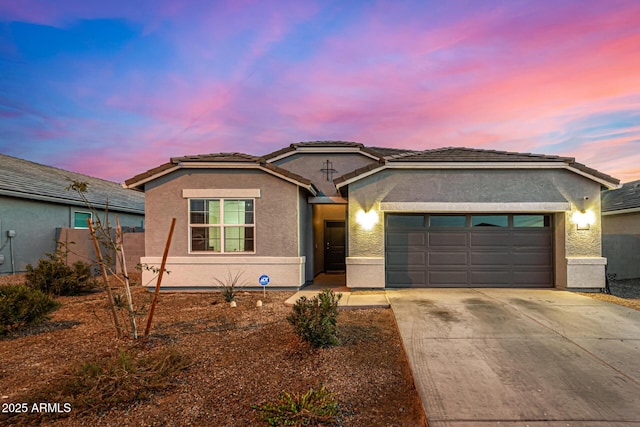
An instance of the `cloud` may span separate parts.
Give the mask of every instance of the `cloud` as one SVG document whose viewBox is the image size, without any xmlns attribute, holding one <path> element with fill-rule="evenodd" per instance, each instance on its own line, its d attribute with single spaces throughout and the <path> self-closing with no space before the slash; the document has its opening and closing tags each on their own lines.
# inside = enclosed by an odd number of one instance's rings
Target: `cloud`
<svg viewBox="0 0 640 427">
<path fill-rule="evenodd" d="M 176 2 L 164 0 L 133 5 L 128 3 L 68 1 L 56 3 L 28 0 L 0 6 L 0 19 L 43 25 L 57 34 L 78 34 L 83 43 L 62 43 L 40 54 L 46 66 L 0 63 L 0 69 L 13 69 L 10 88 L 0 93 L 12 99 L 0 102 L 0 115 L 9 120 L 10 136 L 40 144 L 51 142 L 77 147 L 77 140 L 85 147 L 69 155 L 69 166 L 83 158 L 96 160 L 77 163 L 119 181 L 166 161 L 171 156 L 219 151 L 242 151 L 261 154 L 301 140 L 332 139 L 356 140 L 371 145 L 421 148 L 463 146 L 570 155 L 606 173 L 640 177 L 640 169 L 624 165 L 624 158 L 636 160 L 633 148 L 638 146 L 637 118 L 629 113 L 637 110 L 640 94 L 639 26 L 640 3 L 634 2 L 539 2 L 506 3 L 424 2 L 282 2 L 278 8 L 267 2 Z M 79 22 L 99 23 L 106 19 L 125 28 L 78 31 Z M 86 56 L 82 50 L 91 40 L 106 48 Z M 113 34 L 115 38 L 100 39 L 102 34 Z"/>
</svg>

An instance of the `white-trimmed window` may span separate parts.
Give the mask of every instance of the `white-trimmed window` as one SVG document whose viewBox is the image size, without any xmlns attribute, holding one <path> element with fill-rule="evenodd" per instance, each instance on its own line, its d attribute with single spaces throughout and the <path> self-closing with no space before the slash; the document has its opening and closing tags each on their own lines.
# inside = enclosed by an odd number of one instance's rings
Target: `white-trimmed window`
<svg viewBox="0 0 640 427">
<path fill-rule="evenodd" d="M 191 252 L 235 253 L 240 252 L 251 253 L 255 252 L 254 199 L 200 198 L 191 198 L 189 202 L 189 225 Z"/>
<path fill-rule="evenodd" d="M 92 212 L 74 211 L 73 214 L 73 228 L 76 229 L 88 229 L 87 218 L 91 219 L 92 221 Z"/>
</svg>

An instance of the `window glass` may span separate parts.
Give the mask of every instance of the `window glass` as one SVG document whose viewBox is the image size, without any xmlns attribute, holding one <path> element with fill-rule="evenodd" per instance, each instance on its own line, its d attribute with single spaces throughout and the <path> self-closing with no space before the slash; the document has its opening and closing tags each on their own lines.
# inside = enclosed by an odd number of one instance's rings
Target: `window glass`
<svg viewBox="0 0 640 427">
<path fill-rule="evenodd" d="M 221 252 L 254 252 L 254 201 L 250 199 L 191 199 L 189 203 L 190 213 L 191 251 Z"/>
<path fill-rule="evenodd" d="M 475 226 L 481 227 L 485 226 L 492 227 L 508 227 L 508 215 L 472 215 L 472 226 L 477 227 Z"/>
<path fill-rule="evenodd" d="M 387 225 L 391 227 L 424 227 L 424 215 L 389 215 L 387 219 Z"/>
<path fill-rule="evenodd" d="M 224 224 L 253 224 L 253 200 L 224 200 Z"/>
<path fill-rule="evenodd" d="M 192 224 L 220 224 L 220 200 L 212 200 L 192 199 L 190 202 L 190 220 Z"/>
<path fill-rule="evenodd" d="M 191 230 L 192 251 L 200 251 L 219 252 L 221 251 L 220 236 L 220 227 L 192 227 Z"/>
<path fill-rule="evenodd" d="M 208 200 L 207 204 L 208 224 L 220 224 L 220 200 Z"/>
<path fill-rule="evenodd" d="M 431 215 L 429 223 L 431 227 L 466 227 L 466 215 Z"/>
<path fill-rule="evenodd" d="M 253 251 L 253 227 L 225 227 L 225 252 L 236 252 Z"/>
<path fill-rule="evenodd" d="M 92 214 L 91 213 L 83 212 L 74 212 L 74 228 L 79 229 L 88 229 L 87 218 L 91 219 L 92 218 Z"/>
<path fill-rule="evenodd" d="M 549 215 L 513 215 L 513 227 L 550 227 Z"/>
</svg>

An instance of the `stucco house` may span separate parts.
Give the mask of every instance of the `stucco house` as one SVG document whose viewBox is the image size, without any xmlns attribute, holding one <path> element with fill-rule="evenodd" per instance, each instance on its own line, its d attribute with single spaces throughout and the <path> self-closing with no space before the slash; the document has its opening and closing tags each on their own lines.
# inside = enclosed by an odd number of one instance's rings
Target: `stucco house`
<svg viewBox="0 0 640 427">
<path fill-rule="evenodd" d="M 640 180 L 623 184 L 619 189 L 603 191 L 602 196 L 602 222 L 603 254 L 608 258 L 608 273 L 614 275 L 616 279 L 631 279 L 640 278 Z"/>
<path fill-rule="evenodd" d="M 0 246 L 0 275 L 25 272 L 27 264 L 36 265 L 41 257 L 56 250 L 56 240 L 64 240 L 60 235 L 62 231 L 87 228 L 86 218 L 93 215 L 76 192 L 66 190 L 70 183 L 69 179 L 88 183 L 87 197 L 104 220 L 104 207 L 108 201 L 111 224 L 117 214 L 122 227 L 144 228 L 144 194 L 124 188 L 120 184 L 0 154 Z M 77 241 L 77 246 L 71 248 L 76 252 L 84 251 L 85 246 L 89 256 L 93 256 L 93 248 L 91 243 Z"/>
<path fill-rule="evenodd" d="M 447 148 L 419 151 L 365 146 L 355 142 L 299 142 L 261 157 L 231 152 L 170 158 L 169 162 L 127 180 L 126 187 L 146 192 L 146 264 L 159 266 L 172 216 L 178 220 L 166 265 L 171 274 L 162 279 L 166 289 L 212 287 L 215 278 L 239 271 L 254 285 L 261 274 L 270 275 L 271 286 L 297 288 L 309 283 L 321 272 L 346 271 L 346 285 L 354 288 L 432 287 L 551 287 L 595 290 L 603 287 L 606 260 L 601 252 L 600 189 L 617 187 L 620 181 L 566 157 L 461 148 Z"/>
</svg>

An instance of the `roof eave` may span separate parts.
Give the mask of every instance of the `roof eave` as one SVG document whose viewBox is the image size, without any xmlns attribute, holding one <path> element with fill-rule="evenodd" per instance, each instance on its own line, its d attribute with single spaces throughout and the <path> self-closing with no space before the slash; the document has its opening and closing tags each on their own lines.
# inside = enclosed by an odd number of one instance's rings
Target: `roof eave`
<svg viewBox="0 0 640 427">
<path fill-rule="evenodd" d="M 266 162 L 271 163 L 301 153 L 335 154 L 353 153 L 365 156 L 378 161 L 381 157 L 369 152 L 362 147 L 348 146 L 329 146 L 325 147 L 315 146 L 298 146 L 287 151 L 271 157 L 266 156 Z"/>
<path fill-rule="evenodd" d="M 311 182 L 304 182 L 277 172 L 266 167 L 257 162 L 245 161 L 217 162 L 204 162 L 188 161 L 186 162 L 177 162 L 174 167 L 165 169 L 147 177 L 138 180 L 132 179 L 123 184 L 124 188 L 137 189 L 141 189 L 144 184 L 152 181 L 180 169 L 258 169 L 275 176 L 306 189 L 315 196 L 318 192 Z"/>
<path fill-rule="evenodd" d="M 63 198 L 31 193 L 26 193 L 2 189 L 0 192 L 1 195 L 23 199 L 33 200 L 70 206 L 75 206 L 85 208 L 87 207 L 86 203 L 81 200 Z M 91 202 L 91 204 L 98 209 L 103 210 L 107 208 L 112 211 L 137 214 L 144 215 L 144 209 L 138 209 L 127 207 L 118 206 L 111 203 L 108 204 Z"/>
<path fill-rule="evenodd" d="M 601 215 L 605 216 L 621 214 L 625 214 L 636 213 L 640 212 L 640 207 L 635 207 L 631 208 L 627 208 L 623 209 L 615 210 L 602 211 Z"/>
<path fill-rule="evenodd" d="M 590 179 L 612 189 L 620 188 L 620 183 L 616 180 L 610 180 L 599 177 L 584 171 L 564 162 L 555 161 L 545 162 L 540 161 L 530 162 L 396 162 L 390 161 L 378 168 L 367 170 L 362 173 L 350 178 L 336 184 L 338 190 L 345 186 L 386 169 L 565 169 Z"/>
<path fill-rule="evenodd" d="M 166 168 L 153 174 L 146 176 L 145 177 L 146 173 L 141 174 L 134 177 L 126 181 L 122 184 L 123 188 L 139 190 L 144 192 L 144 184 L 159 178 L 181 168 L 177 165 L 175 166 Z"/>
</svg>

